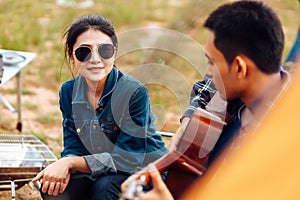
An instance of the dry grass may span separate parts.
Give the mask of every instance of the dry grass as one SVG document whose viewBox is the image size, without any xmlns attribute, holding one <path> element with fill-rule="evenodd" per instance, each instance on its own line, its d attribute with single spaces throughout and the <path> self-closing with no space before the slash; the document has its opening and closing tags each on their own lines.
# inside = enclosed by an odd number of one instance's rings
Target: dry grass
<svg viewBox="0 0 300 200">
<path fill-rule="evenodd" d="M 202 27 L 202 22 L 210 11 L 225 0 L 198 1 L 194 0 L 160 0 L 143 1 L 137 0 L 124 1 L 112 0 L 95 0 L 95 6 L 85 9 L 67 8 L 56 5 L 54 0 L 25 0 L 21 1 L 9 0 L 1 0 L 0 5 L 0 48 L 35 52 L 38 56 L 24 69 L 22 85 L 24 89 L 22 98 L 23 102 L 23 133 L 35 134 L 52 149 L 58 157 L 62 147 L 61 117 L 58 104 L 58 91 L 61 83 L 71 77 L 64 61 L 62 34 L 66 26 L 79 16 L 89 13 L 95 13 L 103 15 L 111 19 L 119 33 L 133 28 L 144 27 L 150 24 L 179 31 L 194 39 L 201 44 L 205 44 L 207 33 Z M 144 52 L 140 51 L 127 55 L 118 61 L 118 67 L 126 72 L 137 66 L 151 62 L 162 64 L 170 66 L 185 76 L 190 84 L 200 78 L 198 73 L 192 69 L 188 63 L 180 58 L 161 52 Z M 179 125 L 179 118 L 182 111 L 179 107 L 178 97 L 174 98 L 174 93 L 165 87 L 157 85 L 148 85 L 154 111 L 160 117 L 156 125 L 166 131 L 174 132 Z M 295 38 L 300 22 L 300 12 L 298 0 L 264 0 L 276 10 L 283 23 L 286 36 L 286 47 L 283 55 L 286 56 Z M 0 132 L 16 133 L 15 125 L 18 115 L 10 113 L 0 102 Z M 13 104 L 16 105 L 15 90 L 15 81 L 11 80 L 0 92 Z M 179 94 L 183 96 L 189 95 L 189 91 Z M 175 80 L 176 87 L 182 87 Z M 20 199 L 24 199 L 25 195 L 21 194 Z"/>
</svg>

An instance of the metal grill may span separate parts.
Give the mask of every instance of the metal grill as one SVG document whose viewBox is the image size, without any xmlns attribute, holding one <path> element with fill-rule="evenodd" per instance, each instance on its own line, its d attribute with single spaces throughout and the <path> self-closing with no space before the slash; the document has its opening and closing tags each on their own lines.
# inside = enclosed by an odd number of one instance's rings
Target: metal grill
<svg viewBox="0 0 300 200">
<path fill-rule="evenodd" d="M 56 156 L 52 152 L 46 145 L 33 135 L 23 134 L 0 134 L 0 189 L 11 189 L 12 193 L 12 198 L 14 199 L 15 192 L 15 188 L 19 188 L 29 181 L 39 172 L 48 165 L 53 162 L 57 160 Z"/>
</svg>

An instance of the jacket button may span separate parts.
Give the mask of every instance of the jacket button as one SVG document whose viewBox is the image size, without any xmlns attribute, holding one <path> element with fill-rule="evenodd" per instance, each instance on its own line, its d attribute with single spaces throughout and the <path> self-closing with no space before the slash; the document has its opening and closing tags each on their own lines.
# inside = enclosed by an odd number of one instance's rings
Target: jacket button
<svg viewBox="0 0 300 200">
<path fill-rule="evenodd" d="M 78 133 L 80 133 L 81 129 L 79 128 L 77 128 L 76 131 Z"/>
</svg>

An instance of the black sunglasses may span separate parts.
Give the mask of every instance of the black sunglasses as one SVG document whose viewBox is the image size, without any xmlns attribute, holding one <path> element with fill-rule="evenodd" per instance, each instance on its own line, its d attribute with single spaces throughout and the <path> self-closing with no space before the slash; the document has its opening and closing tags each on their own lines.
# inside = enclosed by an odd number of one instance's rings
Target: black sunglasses
<svg viewBox="0 0 300 200">
<path fill-rule="evenodd" d="M 87 62 L 90 60 L 92 53 L 91 53 L 92 51 L 90 47 L 85 46 L 81 46 L 75 50 L 75 55 L 78 61 L 83 62 Z M 98 52 L 101 57 L 105 59 L 110 59 L 114 54 L 114 52 L 116 48 L 111 44 L 100 44 L 98 48 Z"/>
</svg>

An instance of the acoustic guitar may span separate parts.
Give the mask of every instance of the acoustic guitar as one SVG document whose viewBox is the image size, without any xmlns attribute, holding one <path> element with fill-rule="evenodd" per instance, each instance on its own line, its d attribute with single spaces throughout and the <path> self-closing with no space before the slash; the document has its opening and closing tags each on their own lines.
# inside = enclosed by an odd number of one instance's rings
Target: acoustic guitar
<svg viewBox="0 0 300 200">
<path fill-rule="evenodd" d="M 167 177 L 165 181 L 168 188 L 175 199 L 179 198 L 193 181 L 203 175 L 206 169 L 209 154 L 212 150 L 218 139 L 225 123 L 221 118 L 201 108 L 197 108 L 187 125 L 180 139 L 176 149 L 157 160 L 154 163 L 161 173 L 167 172 Z M 137 173 L 136 179 L 135 179 L 128 183 L 126 191 L 123 191 L 120 200 L 137 200 L 140 192 L 144 191 L 142 187 L 150 182 L 150 172 L 145 168 Z"/>
</svg>

